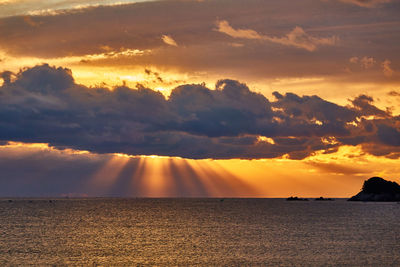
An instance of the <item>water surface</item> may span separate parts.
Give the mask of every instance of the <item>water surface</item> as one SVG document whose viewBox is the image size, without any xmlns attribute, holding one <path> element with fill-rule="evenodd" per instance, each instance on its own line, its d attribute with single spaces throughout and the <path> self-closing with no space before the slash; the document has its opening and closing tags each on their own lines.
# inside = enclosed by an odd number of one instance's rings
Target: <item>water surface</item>
<svg viewBox="0 0 400 267">
<path fill-rule="evenodd" d="M 183 199 L 55 199 L 13 199 L 11 203 L 6 199 L 0 199 L 0 265 L 103 265 L 212 266 L 241 266 L 245 265 L 294 266 L 324 266 L 329 265 L 352 266 L 400 266 L 400 203 L 370 203 L 348 202 L 344 200 L 328 201 L 289 202 L 282 199 Z"/>
</svg>

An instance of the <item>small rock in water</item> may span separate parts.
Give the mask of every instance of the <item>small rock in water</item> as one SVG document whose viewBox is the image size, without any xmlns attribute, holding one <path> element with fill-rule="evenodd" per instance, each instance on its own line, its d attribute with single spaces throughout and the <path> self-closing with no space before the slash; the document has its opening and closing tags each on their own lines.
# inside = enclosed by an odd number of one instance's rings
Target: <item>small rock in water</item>
<svg viewBox="0 0 400 267">
<path fill-rule="evenodd" d="M 290 196 L 292 197 L 290 197 L 285 200 L 290 201 L 308 201 L 308 199 L 306 198 L 300 198 L 296 196 L 297 197 Z"/>
</svg>

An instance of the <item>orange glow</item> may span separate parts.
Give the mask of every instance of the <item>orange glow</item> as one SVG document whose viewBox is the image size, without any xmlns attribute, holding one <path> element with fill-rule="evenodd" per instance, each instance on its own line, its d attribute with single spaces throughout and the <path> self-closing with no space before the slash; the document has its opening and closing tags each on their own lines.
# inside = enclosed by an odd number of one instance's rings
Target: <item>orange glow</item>
<svg viewBox="0 0 400 267">
<path fill-rule="evenodd" d="M 44 150 L 49 151 L 60 154 L 75 155 L 90 154 L 90 152 L 89 151 L 81 150 L 76 150 L 68 148 L 63 149 L 61 150 L 51 146 L 47 143 L 27 143 L 10 141 L 5 144 L 6 145 L 0 146 L 2 149 L 6 149 L 12 151 L 16 151 L 14 150 L 21 151 L 40 150 Z"/>
<path fill-rule="evenodd" d="M 143 194 L 149 197 L 164 197 L 168 196 L 168 193 L 173 193 L 172 187 L 174 186 L 173 181 L 169 178 L 171 178 L 165 170 L 165 166 L 166 162 L 163 158 L 157 157 L 146 157 L 142 160 L 144 160 L 143 167 L 144 169 L 142 174 L 143 178 L 140 187 Z"/>
<path fill-rule="evenodd" d="M 185 83 L 198 83 L 207 82 L 206 84 L 212 88 L 217 79 L 205 79 L 203 75 L 196 73 L 189 73 L 171 69 L 161 69 L 156 66 L 149 65 L 139 66 L 117 66 L 105 64 L 104 60 L 117 60 L 121 58 L 127 58 L 138 57 L 152 52 L 149 50 L 133 50 L 127 49 L 119 51 L 109 51 L 104 48 L 104 53 L 80 56 L 73 56 L 54 58 L 22 57 L 14 57 L 0 50 L 0 71 L 7 70 L 17 72 L 20 70 L 21 66 L 28 67 L 46 63 L 50 65 L 61 66 L 71 69 L 75 80 L 78 84 L 82 84 L 89 87 L 93 86 L 106 87 L 111 89 L 116 86 L 124 85 L 133 88 L 138 84 L 148 87 L 161 92 L 168 97 L 173 88 Z M 147 75 L 144 70 L 151 70 Z"/>
<path fill-rule="evenodd" d="M 398 159 L 392 159 L 365 154 L 360 147 L 342 146 L 337 152 L 329 154 L 318 153 L 303 160 L 277 159 L 245 160 L 238 159 L 222 160 L 194 160 L 175 157 L 141 156 L 133 156 L 122 154 L 96 154 L 85 151 L 78 151 L 69 149 L 59 150 L 46 144 L 39 143 L 29 144 L 18 142 L 10 142 L 0 147 L 0 157 L 5 158 L 29 158 L 33 155 L 44 152 L 53 157 L 62 157 L 62 159 L 77 160 L 81 157 L 89 158 L 93 162 L 102 163 L 84 183 L 89 187 L 88 194 L 105 195 L 117 185 L 125 182 L 129 195 L 139 197 L 236 197 L 287 197 L 293 195 L 308 197 L 348 197 L 358 192 L 364 180 L 373 176 L 381 176 L 390 180 L 400 182 L 400 167 Z"/>
<path fill-rule="evenodd" d="M 111 158 L 102 168 L 95 173 L 89 182 L 92 185 L 102 188 L 108 188 L 114 184 L 118 178 L 119 175 L 129 160 L 129 159 L 130 158 L 113 155 Z"/>
</svg>

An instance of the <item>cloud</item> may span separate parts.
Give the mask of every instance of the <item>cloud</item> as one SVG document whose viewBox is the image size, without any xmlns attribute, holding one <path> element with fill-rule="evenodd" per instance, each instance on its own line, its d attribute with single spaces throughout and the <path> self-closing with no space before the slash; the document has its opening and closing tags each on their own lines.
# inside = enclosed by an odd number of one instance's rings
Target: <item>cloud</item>
<svg viewBox="0 0 400 267">
<path fill-rule="evenodd" d="M 252 39 L 256 39 L 261 40 L 265 37 L 261 35 L 255 31 L 250 29 L 235 29 L 231 27 L 227 21 L 223 20 L 221 21 L 217 21 L 216 24 L 218 28 L 216 30 L 222 33 L 224 33 L 232 37 L 237 38 Z"/>
<path fill-rule="evenodd" d="M 343 164 L 339 164 L 331 162 L 331 163 L 320 162 L 316 161 L 310 161 L 306 163 L 314 167 L 318 168 L 319 171 L 327 173 L 332 173 L 345 175 L 349 175 L 362 174 L 364 175 L 371 172 L 372 171 L 366 168 L 359 168 L 352 166 L 347 166 Z"/>
<path fill-rule="evenodd" d="M 365 56 L 361 58 L 357 57 L 351 57 L 349 60 L 350 63 L 354 64 L 358 64 L 365 69 L 369 69 L 373 67 L 376 63 L 376 61 L 373 57 L 369 57 Z"/>
<path fill-rule="evenodd" d="M 6 85 L 10 84 L 12 78 L 14 74 L 10 71 L 5 71 L 0 73 L 0 78 L 3 79 L 3 83 Z"/>
<path fill-rule="evenodd" d="M 176 42 L 171 36 L 167 35 L 162 35 L 162 37 L 161 37 L 164 43 L 168 44 L 169 45 L 177 47 L 179 45 Z"/>
<path fill-rule="evenodd" d="M 34 21 L 31 16 L 24 16 L 24 21 L 29 25 L 33 27 L 36 27 L 40 26 L 41 23 Z"/>
<path fill-rule="evenodd" d="M 356 5 L 362 7 L 367 7 L 369 8 L 374 7 L 378 5 L 392 2 L 392 0 L 339 0 L 342 2 Z"/>
<path fill-rule="evenodd" d="M 362 65 L 365 69 L 368 69 L 374 66 L 376 62 L 374 58 L 372 57 L 363 57 L 360 61 Z"/>
<path fill-rule="evenodd" d="M 355 64 L 359 62 L 359 58 L 357 57 L 351 57 L 349 60 L 349 62 Z"/>
<path fill-rule="evenodd" d="M 333 1 L 292 1 L 286 0 L 262 3 L 258 0 L 204 1 L 169 1 L 151 1 L 132 4 L 83 8 L 78 11 L 66 10 L 61 14 L 29 16 L 41 26 L 33 27 L 24 21 L 24 16 L 14 16 L 0 19 L 0 57 L 4 59 L 0 65 L 0 69 L 11 69 L 16 72 L 22 65 L 27 66 L 45 62 L 57 65 L 67 66 L 75 71 L 76 78 L 89 84 L 104 82 L 111 83 L 102 79 L 104 71 L 111 72 L 113 77 L 127 75 L 125 72 L 135 72 L 143 70 L 143 66 L 159 70 L 167 70 L 185 75 L 191 73 L 194 81 L 214 80 L 220 77 L 229 77 L 264 84 L 276 78 L 280 79 L 291 77 L 323 77 L 328 82 L 336 83 L 346 80 L 351 82 L 378 83 L 385 79 L 380 69 L 375 66 L 370 71 L 376 71 L 376 75 L 366 75 L 353 69 L 352 75 L 343 72 L 343 62 L 357 53 L 364 55 L 372 55 L 376 58 L 390 58 L 393 68 L 400 56 L 396 44 L 399 39 L 396 4 L 383 6 L 378 15 L 373 8 L 357 8 L 357 13 L 347 5 Z M 289 45 L 285 45 L 265 40 L 234 38 L 214 30 L 216 18 L 225 19 L 233 29 L 256 30 L 259 36 L 275 37 L 277 42 L 292 43 L 311 49 L 316 47 L 313 53 L 308 53 L 305 48 Z M 314 42 L 311 37 L 319 39 L 333 36 L 337 36 L 341 38 L 335 47 L 325 46 Z M 184 44 L 184 49 L 175 49 L 161 40 L 162 35 L 167 35 L 173 38 L 180 47 Z M 352 86 L 353 95 L 361 91 L 360 86 Z M 301 26 L 306 35 L 300 31 L 292 31 L 295 25 Z M 398 78 L 395 74 L 389 82 L 398 83 Z M 144 53 L 126 53 L 122 51 L 136 51 Z M 311 84 L 303 87 L 309 92 L 310 88 Z M 111 51 L 115 51 L 115 56 L 108 56 Z M 245 50 L 235 46 L 246 46 Z M 386 41 L 389 35 L 392 41 Z M 92 78 L 96 72 L 96 81 Z M 372 24 L 370 17 L 375 17 Z M 249 16 L 243 14 L 254 14 Z"/>
<path fill-rule="evenodd" d="M 83 8 L 94 7 L 101 5 L 120 5 L 135 2 L 148 1 L 146 0 L 124 0 L 120 1 L 98 0 L 84 0 L 80 1 L 74 0 L 54 0 L 50 1 L 32 0 L 27 1 L 25 0 L 0 0 L 0 17 L 5 16 L 19 15 L 28 14 L 32 15 L 43 14 L 61 14 L 66 13 L 66 10 L 69 9 L 78 10 Z"/>
<path fill-rule="evenodd" d="M 386 59 L 387 60 L 384 60 L 382 64 L 383 74 L 387 77 L 392 77 L 394 72 L 392 68 L 391 67 L 391 61 Z"/>
<path fill-rule="evenodd" d="M 385 144 L 391 146 L 400 146 L 400 131 L 397 129 L 393 127 L 383 124 L 379 124 L 377 134 L 379 139 Z"/>
<path fill-rule="evenodd" d="M 396 91 L 391 91 L 387 93 L 389 94 L 387 95 L 392 96 L 400 96 L 400 92 Z"/>
<path fill-rule="evenodd" d="M 359 96 L 350 101 L 358 112 L 360 113 L 360 116 L 371 116 L 382 117 L 382 118 L 390 116 L 387 111 L 384 111 L 380 109 L 373 105 L 374 100 L 372 97 L 365 95 L 359 95 Z"/>
<path fill-rule="evenodd" d="M 187 84 L 176 87 L 168 99 L 158 92 L 139 85 L 134 89 L 123 86 L 111 90 L 99 87 L 89 88 L 75 83 L 71 73 L 68 69 L 40 65 L 32 68 L 27 68 L 16 74 L 3 73 L 4 82 L 0 89 L 0 140 L 33 143 L 47 143 L 58 148 L 68 148 L 99 153 L 123 153 L 133 155 L 159 155 L 192 158 L 271 158 L 286 156 L 295 159 L 301 159 L 312 155 L 318 151 L 332 151 L 343 145 L 373 144 L 377 146 L 399 146 L 395 141 L 399 134 L 398 117 L 376 107 L 371 96 L 361 95 L 351 100 L 351 105 L 341 106 L 325 100 L 317 96 L 301 96 L 291 93 L 281 94 L 275 91 L 276 100 L 272 102 L 262 95 L 251 91 L 245 84 L 232 80 L 221 80 L 217 82 L 214 91 L 201 84 Z M 149 76 L 154 74 L 148 70 Z"/>
<path fill-rule="evenodd" d="M 234 38 L 253 39 L 258 40 L 262 40 L 280 44 L 287 46 L 291 46 L 304 49 L 310 51 L 316 50 L 318 46 L 325 45 L 336 45 L 338 38 L 334 36 L 330 37 L 320 38 L 312 36 L 306 33 L 301 27 L 297 26 L 283 37 L 277 37 L 265 35 L 260 34 L 253 30 L 249 29 L 233 29 L 227 21 L 224 20 L 216 22 L 217 27 L 216 31 L 226 34 Z"/>
</svg>

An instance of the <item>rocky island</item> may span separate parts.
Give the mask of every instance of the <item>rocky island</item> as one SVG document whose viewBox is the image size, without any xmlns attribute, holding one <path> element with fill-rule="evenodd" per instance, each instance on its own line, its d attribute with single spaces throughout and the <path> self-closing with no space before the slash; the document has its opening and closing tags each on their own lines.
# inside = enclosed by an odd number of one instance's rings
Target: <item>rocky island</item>
<svg viewBox="0 0 400 267">
<path fill-rule="evenodd" d="M 393 201 L 400 201 L 400 185 L 395 182 L 388 181 L 380 177 L 372 177 L 364 182 L 361 192 L 354 196 L 347 201 L 388 201 L 386 202 Z"/>
<path fill-rule="evenodd" d="M 308 201 L 308 199 L 306 198 L 300 198 L 296 196 L 294 197 L 292 196 L 288 198 L 285 200 L 290 201 Z"/>
</svg>

